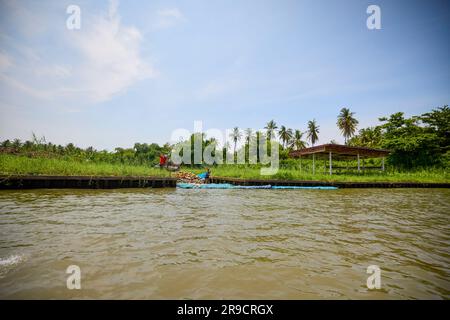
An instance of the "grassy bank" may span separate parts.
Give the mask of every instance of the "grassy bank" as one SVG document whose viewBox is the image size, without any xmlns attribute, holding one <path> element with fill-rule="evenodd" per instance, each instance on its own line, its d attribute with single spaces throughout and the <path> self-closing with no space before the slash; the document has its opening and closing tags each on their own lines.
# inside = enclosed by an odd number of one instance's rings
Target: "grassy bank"
<svg viewBox="0 0 450 320">
<path fill-rule="evenodd" d="M 389 170 L 385 172 L 368 172 L 360 174 L 355 173 L 335 174 L 331 176 L 327 173 L 317 172 L 313 175 L 311 172 L 297 168 L 280 168 L 276 175 L 268 176 L 264 176 L 260 175 L 260 169 L 254 166 L 234 165 L 224 165 L 220 166 L 211 167 L 212 176 L 229 177 L 247 179 L 269 179 L 292 180 L 309 180 L 355 182 L 435 182 L 437 183 L 450 182 L 450 174 L 444 169 L 426 169 L 404 172 Z M 171 176 L 170 172 L 153 167 L 90 162 L 39 157 L 35 158 L 14 155 L 0 154 L 0 174 L 5 175 L 21 174 L 42 175 L 63 175 L 74 176 L 78 175 L 89 176 Z M 204 171 L 204 169 L 183 168 L 182 170 L 198 173 Z"/>
<path fill-rule="evenodd" d="M 325 181 L 348 182 L 425 182 L 446 183 L 450 182 L 450 174 L 443 169 L 418 170 L 409 172 L 388 171 L 384 172 L 369 172 L 360 174 L 354 173 L 336 174 L 330 175 L 326 173 L 317 172 L 314 174 L 296 169 L 279 169 L 276 175 L 268 176 L 260 175 L 260 169 L 252 167 L 234 166 L 229 165 L 225 166 L 211 167 L 212 176 L 228 177 L 246 179 L 269 179 L 292 180 L 314 180 Z M 199 172 L 204 170 L 195 169 L 191 171 Z"/>
<path fill-rule="evenodd" d="M 87 176 L 171 176 L 168 171 L 150 167 L 142 166 L 125 165 L 104 163 L 80 162 L 80 161 L 51 158 L 31 158 L 23 156 L 0 154 L 0 174 L 5 175 L 21 174 L 40 175 L 63 175 L 74 176 L 78 175 Z"/>
</svg>

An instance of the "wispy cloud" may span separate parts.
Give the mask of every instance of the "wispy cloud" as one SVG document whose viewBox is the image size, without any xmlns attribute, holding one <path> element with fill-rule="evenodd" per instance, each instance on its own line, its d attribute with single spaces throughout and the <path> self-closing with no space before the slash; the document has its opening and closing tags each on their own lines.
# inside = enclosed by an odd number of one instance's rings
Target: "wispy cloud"
<svg viewBox="0 0 450 320">
<path fill-rule="evenodd" d="M 84 59 L 82 63 L 77 69 L 75 74 L 79 80 L 78 86 L 70 87 L 65 88 L 67 92 L 82 92 L 87 94 L 95 101 L 102 101 L 110 99 L 113 95 L 117 94 L 125 90 L 137 81 L 147 78 L 156 76 L 157 72 L 147 63 L 143 59 L 140 54 L 140 47 L 142 40 L 142 36 L 140 32 L 137 28 L 123 25 L 117 10 L 118 6 L 117 1 L 111 1 L 107 16 L 104 15 L 94 18 L 92 26 L 86 33 L 73 33 L 73 41 L 74 49 L 79 51 Z"/>
<path fill-rule="evenodd" d="M 58 101 L 64 99 L 74 100 L 82 104 L 89 104 L 108 100 L 125 91 L 138 81 L 156 76 L 158 72 L 142 58 L 140 51 L 143 37 L 137 28 L 123 24 L 119 15 L 117 1 L 110 1 L 108 10 L 102 14 L 87 17 L 83 16 L 84 23 L 81 30 L 67 30 L 55 34 L 60 41 L 56 44 L 57 49 L 66 51 L 68 56 L 76 58 L 66 59 L 65 63 L 58 63 L 51 58 L 43 54 L 48 48 L 41 50 L 30 44 L 37 39 L 33 37 L 24 43 L 16 44 L 14 38 L 2 35 L 2 42 L 9 43 L 9 47 L 19 54 L 16 58 L 18 62 L 13 64 L 12 60 L 7 53 L 0 52 L 0 72 L 2 72 L 0 79 L 4 85 L 36 98 Z"/>
<path fill-rule="evenodd" d="M 157 18 L 155 26 L 162 29 L 172 27 L 181 22 L 185 20 L 184 16 L 181 11 L 177 8 L 167 8 L 165 9 L 161 9 L 157 11 Z"/>
</svg>

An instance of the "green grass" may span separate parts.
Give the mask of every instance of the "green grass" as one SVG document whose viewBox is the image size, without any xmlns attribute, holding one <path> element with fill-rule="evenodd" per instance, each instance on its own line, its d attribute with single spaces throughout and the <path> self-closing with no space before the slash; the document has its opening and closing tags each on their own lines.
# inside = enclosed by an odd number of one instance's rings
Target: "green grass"
<svg viewBox="0 0 450 320">
<path fill-rule="evenodd" d="M 368 172 L 360 174 L 355 173 L 335 174 L 331 176 L 318 170 L 314 176 L 311 172 L 297 168 L 281 168 L 275 175 L 269 176 L 260 175 L 260 170 L 257 166 L 237 165 L 223 165 L 211 167 L 212 176 L 228 177 L 248 179 L 269 179 L 292 180 L 306 180 L 362 182 L 450 182 L 450 174 L 444 169 L 425 169 L 406 172 L 401 172 L 390 170 L 384 172 Z M 169 176 L 172 174 L 165 170 L 145 166 L 125 165 L 102 163 L 81 162 L 74 160 L 67 160 L 41 157 L 35 158 L 14 155 L 0 154 L 0 174 L 5 175 L 12 175 L 16 174 L 29 175 L 62 175 L 73 176 L 77 175 L 88 176 Z M 204 169 L 187 167 L 182 170 L 198 173 L 204 171 Z"/>
<path fill-rule="evenodd" d="M 260 169 L 248 166 L 219 166 L 210 168 L 212 176 L 223 177 L 229 177 L 247 179 L 269 179 L 292 180 L 312 180 L 346 182 L 431 182 L 450 183 L 450 174 L 443 169 L 418 170 L 409 172 L 385 171 L 387 172 L 368 172 L 359 174 L 355 173 L 345 173 L 329 175 L 328 173 L 318 172 L 314 174 L 296 169 L 281 169 L 274 175 L 270 176 L 260 175 Z M 190 171 L 200 172 L 205 170 L 197 170 Z"/>
<path fill-rule="evenodd" d="M 0 174 L 5 175 L 46 175 L 75 176 L 79 175 L 84 176 L 170 176 L 170 172 L 158 168 L 154 168 L 143 166 L 121 165 L 119 164 L 99 163 L 81 162 L 73 160 L 67 160 L 41 157 L 37 158 L 31 158 L 23 156 L 0 154 Z"/>
</svg>

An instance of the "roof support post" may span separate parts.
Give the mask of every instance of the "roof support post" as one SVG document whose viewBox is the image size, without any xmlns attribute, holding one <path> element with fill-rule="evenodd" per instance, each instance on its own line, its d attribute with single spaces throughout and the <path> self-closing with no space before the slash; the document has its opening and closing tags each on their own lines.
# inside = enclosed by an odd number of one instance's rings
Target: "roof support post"
<svg viewBox="0 0 450 320">
<path fill-rule="evenodd" d="M 329 155 L 329 174 L 332 175 L 332 153 L 330 150 Z"/>
<path fill-rule="evenodd" d="M 382 161 L 382 170 L 384 173 L 385 169 L 385 159 L 383 156 Z"/>
</svg>

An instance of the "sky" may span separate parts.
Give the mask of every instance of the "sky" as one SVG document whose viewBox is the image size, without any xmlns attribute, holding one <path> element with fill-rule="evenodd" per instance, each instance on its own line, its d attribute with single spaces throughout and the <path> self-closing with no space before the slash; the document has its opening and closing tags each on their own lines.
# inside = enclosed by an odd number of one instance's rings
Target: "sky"
<svg viewBox="0 0 450 320">
<path fill-rule="evenodd" d="M 319 143 L 344 142 L 336 124 L 336 117 L 342 107 L 349 107 L 359 121 L 359 128 L 378 124 L 378 118 L 401 111 L 410 117 L 450 103 L 450 97 L 450 1 L 323 0 L 273 1 L 269 0 L 109 1 L 24 1 L 0 0 L 0 139 L 30 139 L 33 133 L 57 144 L 74 143 L 78 146 L 112 150 L 116 147 L 132 147 L 135 142 L 162 143 L 170 141 L 174 130 L 181 128 L 194 131 L 194 121 L 202 121 L 203 129 L 262 128 L 273 118 L 277 124 L 304 131 L 309 120 L 315 119 L 320 127 Z M 367 6 L 378 5 L 381 13 L 381 29 L 367 29 Z M 67 19 L 71 16 L 66 12 L 68 5 L 77 5 L 80 9 L 81 24 L 79 29 L 67 29 Z"/>
</svg>

